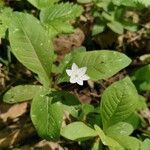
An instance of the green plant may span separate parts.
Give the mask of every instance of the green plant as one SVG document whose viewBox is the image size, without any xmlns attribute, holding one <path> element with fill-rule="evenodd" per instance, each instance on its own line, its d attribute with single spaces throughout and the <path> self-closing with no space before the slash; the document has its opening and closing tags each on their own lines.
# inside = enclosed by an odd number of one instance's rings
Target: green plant
<svg viewBox="0 0 150 150">
<path fill-rule="evenodd" d="M 13 17 L 9 23 L 4 27 L 5 31 L 8 29 L 9 35 L 8 39 L 10 43 L 11 51 L 18 60 L 26 67 L 34 73 L 39 84 L 37 85 L 19 85 L 8 90 L 3 96 L 3 101 L 7 103 L 16 103 L 28 100 L 32 100 L 30 115 L 32 121 L 40 137 L 49 140 L 58 141 L 61 136 L 70 140 L 82 142 L 87 140 L 92 139 L 93 145 L 90 149 L 98 150 L 105 145 L 111 150 L 122 150 L 126 149 L 137 150 L 141 148 L 141 150 L 146 150 L 147 145 L 149 145 L 149 139 L 143 142 L 132 136 L 130 136 L 139 124 L 140 118 L 137 113 L 137 111 L 142 109 L 141 104 L 144 106 L 144 101 L 138 94 L 135 87 L 128 76 L 127 77 L 110 85 L 103 93 L 101 99 L 100 107 L 95 107 L 89 104 L 81 104 L 76 96 L 66 91 L 58 90 L 56 85 L 63 82 L 78 83 L 79 85 L 83 85 L 83 81 L 89 80 L 98 82 L 99 80 L 106 79 L 114 75 L 129 65 L 132 60 L 125 55 L 119 52 L 108 50 L 102 50 L 88 51 L 84 48 L 79 48 L 66 55 L 64 59 L 58 66 L 54 65 L 55 58 L 52 40 L 59 33 L 70 33 L 74 31 L 70 21 L 80 16 L 83 10 L 81 6 L 75 5 L 71 3 L 55 3 L 58 1 L 45 1 L 29 0 L 32 4 L 40 10 L 40 20 L 39 20 L 31 14 L 19 12 L 10 12 Z M 67 111 L 75 121 L 62 128 L 64 113 Z M 55 81 L 52 74 L 53 72 L 57 78 Z M 136 119 L 136 123 L 132 121 Z"/>
<path fill-rule="evenodd" d="M 94 25 L 92 31 L 92 35 L 96 35 L 104 31 L 108 28 L 112 30 L 114 32 L 119 34 L 123 34 L 124 30 L 135 31 L 139 30 L 138 29 L 138 23 L 134 23 L 132 19 L 126 16 L 126 12 L 132 10 L 132 9 L 137 10 L 150 6 L 150 2 L 147 0 L 144 1 L 140 0 L 100 0 L 89 0 L 91 1 L 78 0 L 79 3 L 83 3 L 92 2 L 93 4 L 92 8 L 94 20 Z"/>
</svg>

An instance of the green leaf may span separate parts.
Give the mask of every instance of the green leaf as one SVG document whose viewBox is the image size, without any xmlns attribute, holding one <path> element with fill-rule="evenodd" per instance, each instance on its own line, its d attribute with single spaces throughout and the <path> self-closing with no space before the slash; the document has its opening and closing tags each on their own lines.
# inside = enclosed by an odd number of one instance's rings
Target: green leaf
<svg viewBox="0 0 150 150">
<path fill-rule="evenodd" d="M 90 77 L 90 79 L 95 80 L 107 79 L 108 78 L 112 76 L 118 72 L 122 69 L 129 65 L 131 62 L 131 61 L 127 56 L 123 54 L 118 52 L 115 52 L 104 50 L 97 51 L 99 50 L 95 51 L 91 51 L 89 52 L 77 53 L 73 58 L 73 62 L 77 64 L 80 67 L 87 67 L 87 72 L 86 72 Z"/>
<path fill-rule="evenodd" d="M 96 50 L 98 51 L 93 51 L 77 53 L 74 53 L 74 55 L 72 55 L 72 59 L 67 64 L 65 68 L 64 66 L 64 70 L 59 79 L 59 82 L 65 82 L 69 81 L 69 78 L 67 74 L 66 73 L 66 69 L 70 69 L 70 68 L 72 65 L 72 63 L 76 63 L 79 67 L 87 67 L 87 70 L 86 75 L 87 73 L 91 80 L 98 81 L 96 80 L 106 79 L 114 75 L 122 69 L 129 65 L 131 62 L 130 58 L 123 54 L 118 52 L 115 52 L 107 50 Z"/>
<path fill-rule="evenodd" d="M 60 129 L 62 124 L 63 118 L 63 110 L 62 106 L 60 102 L 52 102 L 53 97 L 47 96 L 48 92 L 44 91 L 43 91 L 33 99 L 31 107 L 31 119 L 40 137 L 41 137 L 48 140 L 58 140 L 60 135 Z"/>
<path fill-rule="evenodd" d="M 113 136 L 110 136 L 117 141 L 125 150 L 139 150 L 140 148 L 141 141 L 133 137 L 124 135 L 119 135 L 117 134 Z"/>
<path fill-rule="evenodd" d="M 116 124 L 111 126 L 106 130 L 106 134 L 109 136 L 110 135 L 117 135 L 115 134 L 124 135 L 130 135 L 133 131 L 134 130 L 133 126 L 126 122 L 120 122 Z"/>
<path fill-rule="evenodd" d="M 121 34 L 123 34 L 124 30 L 123 25 L 120 23 L 116 21 L 111 21 L 113 22 L 107 23 L 107 25 L 110 29 L 116 33 Z"/>
<path fill-rule="evenodd" d="M 102 129 L 96 125 L 95 126 L 94 125 L 95 129 L 97 132 L 102 142 L 105 146 L 108 146 L 110 150 L 124 150 L 122 146 L 120 144 L 110 137 L 106 136 Z"/>
<path fill-rule="evenodd" d="M 72 123 L 63 128 L 61 132 L 61 135 L 66 138 L 72 140 L 77 141 L 81 141 L 86 140 L 93 137 L 97 136 L 97 134 L 94 129 L 91 128 L 86 125 L 82 122 L 75 122 L 73 123 Z"/>
<path fill-rule="evenodd" d="M 14 17 L 11 25 L 9 29 L 9 39 L 13 54 L 16 56 L 19 61 L 29 69 L 38 75 L 42 84 L 44 84 L 44 86 L 49 86 L 51 81 L 50 76 L 52 66 L 53 56 L 53 47 L 51 42 L 47 33 L 40 24 L 38 20 L 34 17 L 30 15 L 21 13 L 16 13 Z"/>
<path fill-rule="evenodd" d="M 127 77 L 124 79 L 114 83 L 105 90 L 102 95 L 100 110 L 102 118 L 103 125 L 104 129 L 105 129 L 121 121 L 123 121 L 129 117 L 136 109 L 137 107 L 138 94 L 136 90 L 136 89 L 130 79 L 130 78 Z"/>
<path fill-rule="evenodd" d="M 149 150 L 150 146 L 150 139 L 146 139 L 142 142 L 140 150 Z"/>
<path fill-rule="evenodd" d="M 71 3 L 61 3 L 49 7 L 45 9 L 42 9 L 41 13 L 40 14 L 40 19 L 43 24 L 49 28 L 49 34 L 51 34 L 51 32 L 54 32 L 53 35 L 60 33 L 70 33 L 74 31 L 72 26 L 71 26 L 69 22 L 75 19 L 75 18 L 80 16 L 83 11 L 83 8 L 81 6 Z"/>
<path fill-rule="evenodd" d="M 28 0 L 28 2 L 29 2 L 33 5 L 39 9 L 42 9 L 50 6 L 55 3 L 59 1 L 60 0 Z"/>
<path fill-rule="evenodd" d="M 148 91 L 146 90 L 150 91 L 150 77 L 149 79 L 150 73 L 150 64 L 148 65 L 147 65 L 141 68 L 134 72 L 133 76 L 132 77 L 135 84 L 137 88 L 141 91 Z"/>
<path fill-rule="evenodd" d="M 34 85 L 21 85 L 13 87 L 6 92 L 3 97 L 3 101 L 7 103 L 15 103 L 22 102 L 24 101 L 33 99 L 35 96 L 37 94 L 42 91 L 43 87 L 42 89 L 42 86 Z"/>
<path fill-rule="evenodd" d="M 8 28 L 12 18 L 13 17 L 13 13 L 11 8 L 4 7 L 0 7 L 0 38 L 4 38 L 5 37 L 5 33 Z"/>
<path fill-rule="evenodd" d="M 95 24 L 93 27 L 92 32 L 92 36 L 94 36 L 98 34 L 103 32 L 105 29 L 105 24 Z"/>
</svg>

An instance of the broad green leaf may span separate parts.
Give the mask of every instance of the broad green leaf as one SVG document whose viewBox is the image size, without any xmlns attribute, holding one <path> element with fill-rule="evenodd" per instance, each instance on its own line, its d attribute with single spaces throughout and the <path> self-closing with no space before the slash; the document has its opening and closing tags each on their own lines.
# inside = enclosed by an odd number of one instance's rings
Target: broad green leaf
<svg viewBox="0 0 150 150">
<path fill-rule="evenodd" d="M 135 84 L 137 88 L 141 91 L 147 91 L 148 90 L 149 92 L 150 88 L 150 77 L 149 79 L 150 75 L 150 64 L 148 65 L 147 65 L 141 68 L 136 71 L 135 72 L 132 77 Z"/>
<path fill-rule="evenodd" d="M 41 13 L 40 14 L 40 19 L 43 24 L 48 28 L 49 32 L 49 33 L 52 37 L 51 32 L 53 32 L 53 37 L 55 34 L 62 33 L 70 33 L 74 31 L 72 26 L 71 26 L 69 22 L 75 19 L 75 18 L 80 16 L 83 11 L 83 8 L 80 6 L 76 4 L 70 3 L 61 3 L 59 4 L 53 5 L 45 9 L 42 9 Z"/>
<path fill-rule="evenodd" d="M 150 148 L 150 139 L 146 139 L 142 142 L 140 150 L 149 150 Z"/>
<path fill-rule="evenodd" d="M 123 135 L 119 135 L 117 134 L 113 136 L 110 136 L 117 141 L 124 149 L 125 150 L 139 150 L 140 148 L 141 141 L 134 137 Z"/>
<path fill-rule="evenodd" d="M 138 94 L 135 87 L 134 86 L 130 79 L 130 78 L 127 77 L 124 79 L 114 83 L 111 85 L 103 92 L 101 100 L 100 112 L 102 117 L 103 127 L 105 129 L 117 123 L 125 120 L 126 119 L 136 110 L 137 106 Z"/>
<path fill-rule="evenodd" d="M 94 125 L 95 129 L 97 132 L 101 140 L 104 145 L 109 147 L 110 150 L 124 150 L 122 146 L 116 141 L 110 137 L 106 136 L 102 129 L 96 125 L 95 126 Z"/>
<path fill-rule="evenodd" d="M 82 122 L 75 122 L 73 123 L 72 123 L 63 128 L 61 132 L 61 135 L 66 138 L 72 140 L 77 141 L 81 141 L 86 140 L 93 137 L 97 136 L 97 134 L 95 130 L 89 127 L 85 124 Z"/>
<path fill-rule="evenodd" d="M 14 87 L 13 87 L 8 90 L 4 95 L 3 97 L 3 101 L 7 103 L 16 103 L 24 101 L 33 99 L 35 96 L 37 94 L 42 91 L 43 87 L 42 89 L 42 86 L 34 85 L 19 85 Z"/>
<path fill-rule="evenodd" d="M 5 7 L 0 7 L 0 38 L 4 38 L 5 37 L 5 33 L 8 28 L 10 23 L 13 16 L 13 14 L 12 9 L 8 7 L 9 8 Z"/>
<path fill-rule="evenodd" d="M 133 126 L 126 122 L 120 122 L 116 124 L 111 126 L 106 130 L 106 134 L 109 136 L 110 135 L 117 135 L 115 134 L 124 135 L 130 135 L 133 131 L 134 130 Z"/>
<path fill-rule="evenodd" d="M 87 72 L 86 72 L 89 76 L 91 80 L 97 80 L 106 79 L 112 76 L 118 72 L 122 69 L 129 65 L 131 62 L 131 61 L 127 56 L 123 54 L 118 52 L 115 52 L 104 50 L 97 51 L 99 50 L 95 51 L 91 51 L 89 52 L 77 53 L 75 56 L 74 54 L 73 62 L 74 62 L 80 67 L 87 67 Z"/>
<path fill-rule="evenodd" d="M 40 22 L 34 17 L 32 15 L 20 13 L 16 13 L 10 26 L 9 31 L 9 39 L 13 54 L 16 56 L 19 61 L 29 69 L 38 75 L 42 84 L 44 84 L 44 86 L 49 86 L 51 81 L 50 76 L 52 66 L 53 56 L 53 47 L 51 42 L 47 33 L 40 24 Z"/>
<path fill-rule="evenodd" d="M 63 116 L 63 110 L 62 106 L 60 102 L 54 102 L 53 104 L 53 97 L 48 96 L 48 94 L 45 90 L 43 93 L 43 90 L 40 94 L 35 96 L 32 102 L 31 109 L 31 119 L 40 137 L 41 137 L 48 140 L 58 140 L 60 135 L 60 129 L 62 124 Z"/>
<path fill-rule="evenodd" d="M 59 1 L 60 0 L 28 0 L 28 2 L 29 2 L 36 7 L 40 9 L 42 9 L 50 6 L 55 3 Z"/>
<path fill-rule="evenodd" d="M 112 22 L 107 23 L 107 25 L 110 29 L 116 33 L 121 34 L 123 34 L 124 30 L 123 25 L 120 23 L 116 21 L 112 21 Z"/>
<path fill-rule="evenodd" d="M 127 66 L 131 63 L 131 59 L 129 58 L 125 55 L 121 53 L 107 50 L 96 50 L 98 51 L 93 51 L 77 53 L 74 53 L 74 55 L 72 55 L 72 59 L 67 63 L 66 67 L 64 67 L 64 70 L 59 79 L 59 82 L 65 82 L 69 81 L 69 78 L 67 74 L 66 73 L 66 69 L 70 69 L 72 65 L 72 63 L 76 63 L 79 67 L 87 67 L 87 71 L 86 73 L 90 78 L 90 79 L 95 81 L 97 80 L 106 79 L 112 76 Z"/>
</svg>

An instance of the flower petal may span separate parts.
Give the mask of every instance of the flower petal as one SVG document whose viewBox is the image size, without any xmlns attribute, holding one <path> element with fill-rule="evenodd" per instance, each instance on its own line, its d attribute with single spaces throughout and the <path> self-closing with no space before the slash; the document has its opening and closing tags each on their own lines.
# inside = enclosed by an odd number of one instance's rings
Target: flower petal
<svg viewBox="0 0 150 150">
<path fill-rule="evenodd" d="M 81 76 L 82 80 L 86 81 L 84 80 L 89 80 L 91 78 L 89 76 L 85 74 L 84 76 L 83 74 L 82 78 Z"/>
<path fill-rule="evenodd" d="M 79 85 L 83 85 L 83 80 L 79 79 L 76 81 Z"/>
<path fill-rule="evenodd" d="M 72 70 L 68 69 L 67 68 L 66 72 L 68 76 L 71 76 L 72 74 Z"/>
<path fill-rule="evenodd" d="M 73 63 L 71 68 L 74 72 L 75 71 L 79 69 L 77 65 L 74 63 Z"/>
<path fill-rule="evenodd" d="M 70 79 L 70 83 L 76 83 L 77 81 L 78 80 L 74 77 L 71 77 Z"/>
<path fill-rule="evenodd" d="M 87 70 L 87 67 L 81 67 L 83 68 L 79 68 L 79 73 L 81 76 L 85 74 Z"/>
</svg>

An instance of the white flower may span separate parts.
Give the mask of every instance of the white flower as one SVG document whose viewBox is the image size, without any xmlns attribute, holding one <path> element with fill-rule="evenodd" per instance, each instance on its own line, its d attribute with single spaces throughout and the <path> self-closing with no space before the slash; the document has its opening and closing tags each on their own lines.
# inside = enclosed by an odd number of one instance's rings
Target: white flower
<svg viewBox="0 0 150 150">
<path fill-rule="evenodd" d="M 87 67 L 84 67 L 80 68 L 74 63 L 73 62 L 71 69 L 67 69 L 66 72 L 68 75 L 69 77 L 70 75 L 70 83 L 78 83 L 79 85 L 83 85 L 83 81 L 85 81 L 89 79 L 90 79 L 88 75 L 85 74 L 87 70 Z"/>
</svg>

